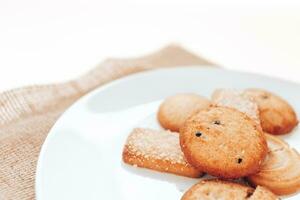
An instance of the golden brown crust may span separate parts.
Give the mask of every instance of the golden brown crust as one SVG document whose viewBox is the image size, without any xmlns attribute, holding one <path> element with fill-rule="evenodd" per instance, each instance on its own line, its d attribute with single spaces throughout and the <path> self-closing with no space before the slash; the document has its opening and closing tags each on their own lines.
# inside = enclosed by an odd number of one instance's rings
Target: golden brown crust
<svg viewBox="0 0 300 200">
<path fill-rule="evenodd" d="M 160 106 L 157 117 L 160 123 L 165 129 L 178 132 L 180 128 L 190 115 L 199 111 L 200 110 L 208 108 L 210 106 L 210 102 L 207 98 L 200 96 L 196 94 L 186 93 L 188 94 L 177 94 L 173 96 L 171 96 L 165 99 L 165 100 Z"/>
<path fill-rule="evenodd" d="M 246 197 L 250 195 L 253 193 L 254 189 L 250 187 L 243 185 L 231 182 L 219 180 L 218 179 L 215 179 L 211 180 L 205 180 L 201 181 L 193 186 L 185 193 L 181 199 L 182 200 L 211 200 L 216 199 L 231 200 L 238 199 L 242 200 L 248 198 Z"/>
<path fill-rule="evenodd" d="M 248 186 L 228 181 L 224 181 L 215 179 L 213 180 L 205 180 L 201 181 L 190 188 L 183 196 L 180 200 L 216 200 L 220 199 L 225 200 L 278 200 L 280 199 L 266 189 L 262 187 L 257 187 L 254 191 L 254 189 Z"/>
<path fill-rule="evenodd" d="M 195 167 L 202 171 L 218 177 L 229 178 L 237 178 L 256 173 L 259 169 L 262 162 L 267 152 L 267 145 L 264 135 L 257 126 L 257 124 L 246 115 L 232 108 L 220 107 L 214 107 L 201 111 L 187 120 L 180 131 L 180 145 L 188 162 Z"/>
<path fill-rule="evenodd" d="M 129 150 L 127 149 L 129 148 L 125 147 L 123 153 L 123 161 L 128 164 L 139 167 L 153 170 L 163 172 L 170 173 L 178 175 L 183 176 L 194 178 L 198 178 L 202 176 L 204 174 L 190 165 L 186 165 L 179 163 L 172 163 L 171 161 L 160 159 L 156 159 L 151 157 L 147 158 L 143 156 L 139 155 L 137 155 Z"/>
<path fill-rule="evenodd" d="M 281 195 L 286 195 L 294 193 L 300 190 L 300 157 L 297 151 L 289 147 L 289 145 L 282 140 L 266 133 L 267 142 L 268 140 L 269 151 L 267 156 L 262 166 L 260 171 L 256 174 L 252 175 L 247 178 L 253 185 L 261 185 L 266 187 L 276 194 Z"/>
<path fill-rule="evenodd" d="M 270 92 L 260 89 L 245 89 L 245 94 L 256 102 L 259 108 L 260 114 L 261 125 L 264 131 L 268 133 L 277 135 L 280 134 L 284 134 L 288 133 L 298 124 L 298 120 L 296 114 L 294 110 L 289 103 L 280 97 Z"/>
<path fill-rule="evenodd" d="M 203 173 L 189 164 L 187 163 L 181 150 L 179 144 L 179 138 L 178 134 L 174 134 L 168 131 L 158 131 L 150 129 L 136 128 L 130 134 L 124 147 L 123 154 L 123 161 L 128 164 L 139 167 L 146 168 L 162 172 L 172 173 L 178 175 L 196 178 L 201 177 Z"/>
</svg>

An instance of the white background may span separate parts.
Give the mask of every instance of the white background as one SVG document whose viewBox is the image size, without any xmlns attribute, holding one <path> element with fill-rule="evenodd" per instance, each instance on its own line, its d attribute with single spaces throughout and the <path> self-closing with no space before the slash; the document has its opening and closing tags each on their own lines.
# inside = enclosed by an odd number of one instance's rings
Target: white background
<svg viewBox="0 0 300 200">
<path fill-rule="evenodd" d="M 239 4 L 233 2 L 215 1 L 208 3 L 198 0 L 181 1 L 175 0 L 154 0 L 150 1 L 140 0 L 53 0 L 49 1 L 35 0 L 0 0 L 0 91 L 30 84 L 48 83 L 68 80 L 74 78 L 90 69 L 107 57 L 126 57 L 139 56 L 156 50 L 170 43 L 180 44 L 197 53 L 226 68 L 260 73 L 300 82 L 300 6 L 287 1 L 269 1 L 262 4 L 254 2 Z"/>
</svg>

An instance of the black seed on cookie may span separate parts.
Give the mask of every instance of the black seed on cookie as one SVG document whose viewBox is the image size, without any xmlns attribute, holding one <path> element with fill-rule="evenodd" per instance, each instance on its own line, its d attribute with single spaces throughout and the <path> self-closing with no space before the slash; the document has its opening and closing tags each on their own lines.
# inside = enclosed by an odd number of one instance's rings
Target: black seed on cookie
<svg viewBox="0 0 300 200">
<path fill-rule="evenodd" d="M 252 196 L 253 195 L 253 191 L 249 191 L 248 193 L 247 191 L 247 196 L 246 197 L 248 198 Z"/>
<path fill-rule="evenodd" d="M 243 159 L 242 158 L 238 158 L 237 161 L 237 163 L 241 164 L 239 163 L 241 163 Z"/>
<path fill-rule="evenodd" d="M 211 175 L 227 179 L 232 178 L 238 178 L 247 176 L 260 168 L 259 161 L 263 160 L 265 156 L 267 148 L 266 142 L 263 134 L 261 130 L 252 130 L 256 123 L 245 114 L 232 108 L 222 107 L 212 107 L 209 109 L 203 110 L 192 116 L 185 123 L 181 129 L 179 136 L 180 138 L 180 145 L 185 157 L 192 166 L 196 166 L 200 169 Z M 202 133 L 201 137 L 196 137 L 197 131 Z M 206 129 L 210 126 L 210 130 Z"/>
<path fill-rule="evenodd" d="M 265 99 L 268 99 L 268 95 L 266 94 L 261 96 L 263 97 L 261 98 Z"/>
<path fill-rule="evenodd" d="M 196 137 L 199 137 L 203 134 L 200 132 L 196 132 L 195 136 L 196 134 Z"/>
<path fill-rule="evenodd" d="M 217 120 L 213 122 L 215 123 L 213 124 L 219 125 L 222 123 L 218 120 Z"/>
</svg>

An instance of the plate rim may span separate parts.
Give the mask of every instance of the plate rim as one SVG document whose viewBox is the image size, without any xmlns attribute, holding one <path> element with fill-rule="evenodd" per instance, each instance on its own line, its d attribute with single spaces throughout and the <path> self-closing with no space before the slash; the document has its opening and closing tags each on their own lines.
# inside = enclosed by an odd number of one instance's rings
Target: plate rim
<svg viewBox="0 0 300 200">
<path fill-rule="evenodd" d="M 144 71 L 140 71 L 114 80 L 97 87 L 93 89 L 79 98 L 68 107 L 58 118 L 50 129 L 42 145 L 38 156 L 36 168 L 34 186 L 35 198 L 38 200 L 43 200 L 39 197 L 42 196 L 42 182 L 43 176 L 42 178 L 43 163 L 50 141 L 55 135 L 56 129 L 62 118 L 66 116 L 69 112 L 72 109 L 85 100 L 106 89 L 130 80 L 140 76 L 146 76 L 150 75 L 154 73 L 158 73 L 166 71 L 188 70 L 193 69 L 207 71 L 207 70 L 212 71 L 222 71 L 229 72 L 237 74 L 255 76 L 266 79 L 271 79 L 274 81 L 283 82 L 286 84 L 290 84 L 295 86 L 300 87 L 300 83 L 280 78 L 267 75 L 250 72 L 221 68 L 209 65 L 192 65 L 190 66 L 186 66 L 168 67 L 148 70 Z"/>
</svg>

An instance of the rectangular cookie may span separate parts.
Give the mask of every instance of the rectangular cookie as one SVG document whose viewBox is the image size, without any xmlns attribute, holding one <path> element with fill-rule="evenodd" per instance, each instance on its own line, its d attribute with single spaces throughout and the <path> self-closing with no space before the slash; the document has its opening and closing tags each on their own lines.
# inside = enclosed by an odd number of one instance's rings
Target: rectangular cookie
<svg viewBox="0 0 300 200">
<path fill-rule="evenodd" d="M 198 170 L 189 164 L 184 157 L 180 147 L 179 140 L 179 135 L 180 134 L 162 130 L 158 131 L 150 129 L 139 128 L 135 128 L 128 137 L 123 151 L 123 161 L 128 164 L 139 167 L 146 168 L 162 172 L 172 173 L 175 174 L 194 178 L 202 176 L 203 173 Z"/>
</svg>

